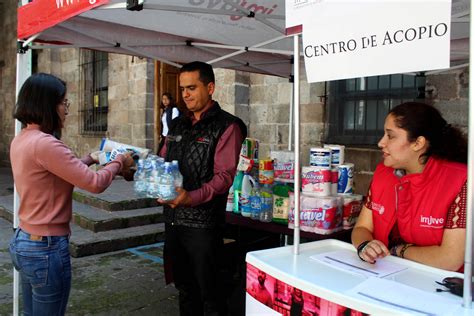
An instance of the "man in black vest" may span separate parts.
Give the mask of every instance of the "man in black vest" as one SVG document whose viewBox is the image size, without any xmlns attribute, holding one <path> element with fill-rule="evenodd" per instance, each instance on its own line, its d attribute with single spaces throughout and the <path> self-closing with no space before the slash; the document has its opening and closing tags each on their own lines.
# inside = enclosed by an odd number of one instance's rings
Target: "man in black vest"
<svg viewBox="0 0 474 316">
<path fill-rule="evenodd" d="M 247 134 L 246 126 L 240 119 L 221 109 L 218 103 L 211 98 L 215 88 L 214 72 L 211 65 L 201 62 L 193 62 L 185 65 L 180 69 L 179 81 L 183 99 L 189 111 L 189 115 L 183 115 L 172 121 L 165 145 L 159 154 L 168 161 L 178 160 L 180 170 L 183 176 L 183 188 L 178 188 L 178 197 L 171 201 L 158 200 L 164 204 L 165 228 L 165 257 L 171 259 L 174 283 L 179 292 L 180 315 L 221 315 L 225 313 L 225 306 L 217 277 L 217 264 L 219 251 L 222 245 L 222 230 L 225 220 L 226 199 L 236 171 L 241 145 Z"/>
</svg>

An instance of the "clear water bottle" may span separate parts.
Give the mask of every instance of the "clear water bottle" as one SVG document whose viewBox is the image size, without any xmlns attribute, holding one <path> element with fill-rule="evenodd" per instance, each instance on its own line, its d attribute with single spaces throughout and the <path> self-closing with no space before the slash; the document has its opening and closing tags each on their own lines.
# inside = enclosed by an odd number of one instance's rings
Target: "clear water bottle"
<svg viewBox="0 0 474 316">
<path fill-rule="evenodd" d="M 272 189 L 270 184 L 264 184 L 260 191 L 261 199 L 261 204 L 260 221 L 265 222 L 271 222 L 273 217 L 273 196 Z"/>
<path fill-rule="evenodd" d="M 154 198 L 161 198 L 160 196 L 159 185 L 159 180 L 161 176 L 161 167 L 158 162 L 154 159 L 150 159 L 150 168 L 149 168 L 147 181 L 148 183 L 147 193 L 147 197 Z"/>
<path fill-rule="evenodd" d="M 173 175 L 175 183 L 175 187 L 183 187 L 183 177 L 181 173 L 180 173 L 178 161 L 176 160 L 174 160 L 172 161 Z"/>
<path fill-rule="evenodd" d="M 251 191 L 250 196 L 250 201 L 251 213 L 250 217 L 254 220 L 258 220 L 260 219 L 261 207 L 261 197 L 260 190 L 257 183 L 255 183 Z"/>
<path fill-rule="evenodd" d="M 146 197 L 147 193 L 147 185 L 144 168 L 145 160 L 141 159 L 139 159 L 137 163 L 137 169 L 134 175 L 134 188 L 135 194 L 139 197 Z"/>
<path fill-rule="evenodd" d="M 172 168 L 171 163 L 167 162 L 165 162 L 163 167 L 163 171 L 159 178 L 158 182 L 159 198 L 160 198 L 164 200 L 172 200 L 176 198 L 177 194 L 175 188 L 175 181 L 173 176 L 173 172 Z"/>
</svg>

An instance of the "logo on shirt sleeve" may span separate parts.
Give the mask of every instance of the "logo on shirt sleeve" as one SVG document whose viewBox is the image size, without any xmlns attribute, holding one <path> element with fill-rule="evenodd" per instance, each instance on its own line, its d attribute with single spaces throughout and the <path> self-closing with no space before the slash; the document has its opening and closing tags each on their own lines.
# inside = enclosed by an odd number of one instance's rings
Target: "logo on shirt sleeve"
<svg viewBox="0 0 474 316">
<path fill-rule="evenodd" d="M 381 215 L 385 212 L 385 210 L 384 206 L 378 203 L 371 201 L 368 204 L 367 202 L 367 207 L 373 211 L 378 212 L 380 216 Z"/>
</svg>

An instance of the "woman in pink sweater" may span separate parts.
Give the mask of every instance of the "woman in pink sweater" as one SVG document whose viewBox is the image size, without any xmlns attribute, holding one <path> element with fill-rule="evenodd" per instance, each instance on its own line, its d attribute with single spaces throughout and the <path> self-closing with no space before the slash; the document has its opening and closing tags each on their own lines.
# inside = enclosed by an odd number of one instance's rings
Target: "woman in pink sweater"
<svg viewBox="0 0 474 316">
<path fill-rule="evenodd" d="M 71 284 L 71 267 L 69 249 L 70 222 L 72 214 L 72 194 L 74 185 L 91 192 L 100 193 L 108 187 L 116 175 L 128 170 L 134 163 L 129 154 L 120 155 L 97 173 L 87 167 L 96 161 L 89 155 L 81 159 L 76 158 L 70 149 L 59 139 L 68 111 L 69 103 L 66 97 L 66 83 L 53 75 L 39 73 L 27 78 L 20 91 L 14 117 L 20 121 L 24 127 L 20 134 L 13 139 L 10 150 L 10 157 L 15 184 L 21 201 L 19 212 L 19 227 L 15 232 L 9 248 L 13 263 L 21 276 L 23 300 L 23 310 L 25 315 L 65 315 Z"/>
</svg>

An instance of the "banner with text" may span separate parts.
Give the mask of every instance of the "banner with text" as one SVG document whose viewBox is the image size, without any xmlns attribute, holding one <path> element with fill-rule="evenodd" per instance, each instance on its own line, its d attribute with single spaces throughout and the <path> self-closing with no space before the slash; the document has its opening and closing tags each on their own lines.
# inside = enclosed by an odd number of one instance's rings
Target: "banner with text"
<svg viewBox="0 0 474 316">
<path fill-rule="evenodd" d="M 331 0 L 320 0 L 317 5 L 312 6 L 311 19 L 302 17 L 303 27 L 303 51 L 308 82 L 318 82 L 360 77 L 448 68 L 450 63 L 451 0 L 404 0 L 392 1 L 386 0 L 370 1 L 353 0 L 349 1 Z"/>
<path fill-rule="evenodd" d="M 17 35 L 18 39 L 24 39 L 62 22 L 72 17 L 94 8 L 108 3 L 109 0 L 37 0 L 18 8 L 18 20 Z"/>
</svg>

